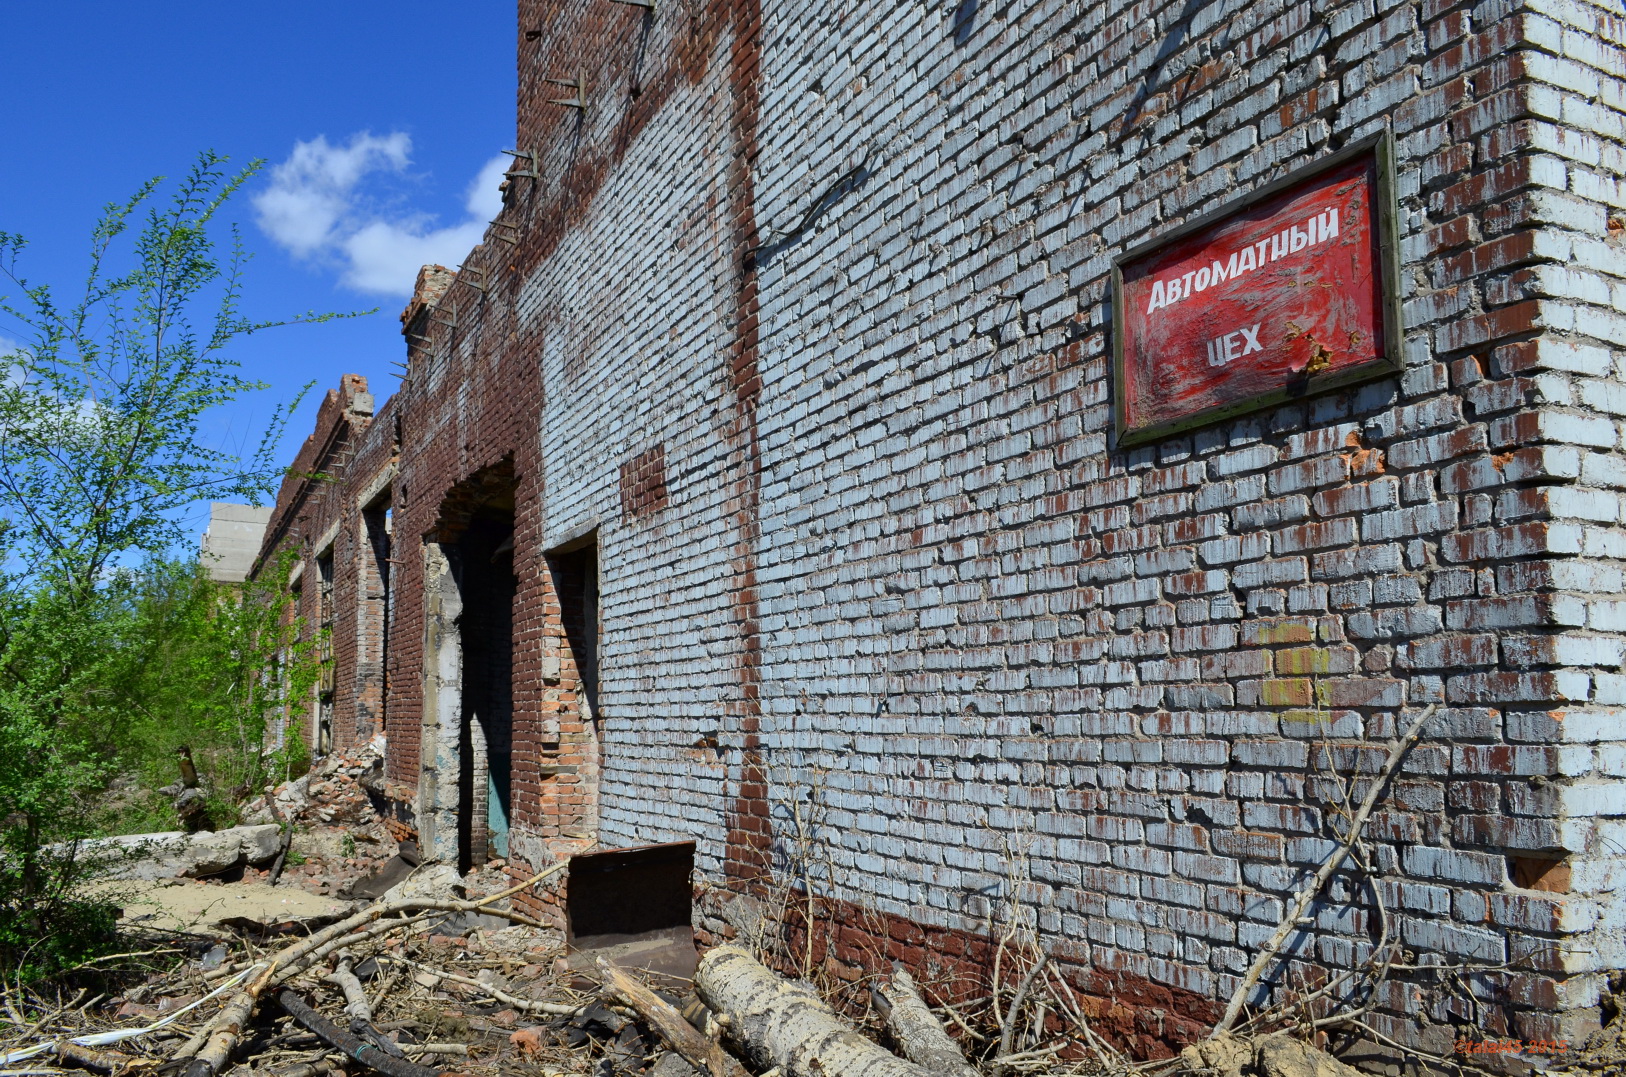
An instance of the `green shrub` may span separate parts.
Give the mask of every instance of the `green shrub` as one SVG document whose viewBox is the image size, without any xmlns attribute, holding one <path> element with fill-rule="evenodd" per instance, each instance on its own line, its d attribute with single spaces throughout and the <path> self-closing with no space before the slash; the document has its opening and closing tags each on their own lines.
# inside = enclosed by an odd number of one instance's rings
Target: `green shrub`
<svg viewBox="0 0 1626 1077">
<path fill-rule="evenodd" d="M 108 929 L 111 904 L 86 896 L 81 886 L 95 866 L 49 847 L 132 823 L 143 826 L 164 814 L 147 792 L 180 742 L 200 754 L 214 811 L 229 817 L 237 798 L 295 760 L 262 752 L 265 723 L 299 687 L 300 654 L 289 646 L 285 602 L 271 586 L 223 589 L 171 555 L 189 544 L 184 511 L 202 499 L 258 501 L 283 476 L 273 457 L 289 409 L 279 409 L 257 451 L 248 459 L 216 447 L 205 434 L 211 409 L 264 386 L 242 376 L 229 348 L 242 337 L 279 324 L 326 321 L 332 314 L 259 322 L 241 314 L 244 254 L 233 232 L 223 257 L 215 250 L 219 210 L 258 167 L 227 173 L 222 158 L 205 153 L 164 205 L 154 204 L 159 179 L 107 210 L 94 231 L 87 282 L 67 301 L 20 273 L 23 238 L 0 232 L 1 333 L 27 342 L 0 354 L 0 974 L 36 976 L 93 951 Z"/>
</svg>

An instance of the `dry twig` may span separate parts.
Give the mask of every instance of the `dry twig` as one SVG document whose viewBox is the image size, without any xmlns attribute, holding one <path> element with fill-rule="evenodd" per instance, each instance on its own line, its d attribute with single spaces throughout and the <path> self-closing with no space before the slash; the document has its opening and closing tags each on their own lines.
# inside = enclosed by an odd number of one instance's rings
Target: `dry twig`
<svg viewBox="0 0 1626 1077">
<path fill-rule="evenodd" d="M 1017 1024 L 1018 1017 L 1036 978 L 1042 973 L 1048 962 L 1048 955 L 1041 951 L 1035 962 L 1025 975 L 1019 985 L 1008 1010 L 1001 1021 L 1001 1029 L 997 1057 L 990 1066 L 991 1072 L 997 1077 L 1004 1072 L 1003 1060 L 1011 1056 L 1012 1040 Z"/>
<path fill-rule="evenodd" d="M 1401 762 L 1421 737 L 1425 725 L 1438 707 L 1430 704 L 1400 738 L 1392 744 L 1386 761 L 1373 777 L 1371 785 L 1342 842 L 1327 856 L 1311 879 L 1294 895 L 1276 930 L 1263 946 L 1232 996 L 1223 1015 L 1210 1034 L 1210 1039 L 1230 1030 L 1236 1022 L 1247 999 L 1268 968 L 1278 957 L 1288 938 L 1300 928 L 1307 910 L 1333 875 L 1343 864 L 1359 841 L 1361 832 Z"/>
<path fill-rule="evenodd" d="M 515 996 L 497 987 L 474 978 L 463 976 L 397 956 L 389 955 L 380 959 L 386 962 L 411 967 L 448 981 L 478 988 L 492 998 L 521 1012 L 540 1013 L 558 1016 L 569 1016 L 580 1012 L 582 1006 L 547 1002 Z"/>
</svg>

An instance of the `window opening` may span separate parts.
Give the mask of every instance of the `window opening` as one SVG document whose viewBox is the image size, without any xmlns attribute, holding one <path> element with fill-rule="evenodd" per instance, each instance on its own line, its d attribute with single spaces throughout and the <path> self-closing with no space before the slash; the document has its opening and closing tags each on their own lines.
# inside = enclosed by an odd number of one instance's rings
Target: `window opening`
<svg viewBox="0 0 1626 1077">
<path fill-rule="evenodd" d="M 566 640 L 576 673 L 578 701 L 584 725 L 592 727 L 599 719 L 599 640 L 600 634 L 599 571 L 596 541 L 579 548 L 550 556 L 552 572 L 557 590 Z"/>
</svg>

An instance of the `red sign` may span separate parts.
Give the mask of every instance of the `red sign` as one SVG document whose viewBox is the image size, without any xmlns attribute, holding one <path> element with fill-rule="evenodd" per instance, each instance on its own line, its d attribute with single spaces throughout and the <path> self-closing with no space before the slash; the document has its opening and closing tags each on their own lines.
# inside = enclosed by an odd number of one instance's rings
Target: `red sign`
<svg viewBox="0 0 1626 1077">
<path fill-rule="evenodd" d="M 1120 258 L 1115 265 L 1114 311 L 1119 444 L 1135 444 L 1178 430 L 1398 370 L 1398 319 L 1392 303 L 1392 195 L 1384 141 L 1344 152 L 1305 175 L 1294 176 Z"/>
</svg>

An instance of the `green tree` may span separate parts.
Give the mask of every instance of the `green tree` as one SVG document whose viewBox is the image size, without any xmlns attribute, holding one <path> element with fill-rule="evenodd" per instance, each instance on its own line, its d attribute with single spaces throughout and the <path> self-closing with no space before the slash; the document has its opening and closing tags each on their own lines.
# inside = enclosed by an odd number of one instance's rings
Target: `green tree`
<svg viewBox="0 0 1626 1077">
<path fill-rule="evenodd" d="M 165 551 L 183 537 L 179 511 L 203 498 L 257 500 L 281 477 L 272 456 L 289 411 L 281 408 L 250 459 L 213 446 L 200 432 L 207 412 L 265 384 L 245 378 L 227 349 L 237 339 L 274 326 L 325 321 L 337 315 L 313 314 L 276 321 L 254 321 L 239 310 L 246 255 L 234 227 L 225 261 L 218 258 L 211 228 L 222 206 L 258 168 L 257 163 L 231 175 L 223 170 L 224 159 L 207 153 L 177 187 L 167 208 L 149 206 L 162 181 L 151 180 L 127 203 L 109 205 L 93 234 L 90 272 L 82 292 L 64 306 L 49 285 L 32 283 L 17 271 L 26 242 L 19 236 L 0 232 L 0 272 L 21 291 L 21 300 L 0 299 L 0 309 L 27 331 L 29 344 L 0 359 L 0 511 L 7 525 L 7 570 L 24 587 L 50 583 L 82 601 L 114 561 L 132 551 Z M 117 241 L 131 237 L 134 265 L 121 273 L 109 268 Z M 129 225 L 145 209 L 145 224 L 132 236 Z"/>
<path fill-rule="evenodd" d="M 312 644 L 301 637 L 286 579 L 294 560 L 285 556 L 242 585 L 214 582 L 197 560 L 156 560 L 122 577 L 129 608 L 125 641 L 105 670 L 102 685 L 123 704 L 115 746 L 120 777 L 135 782 L 107 801 L 96 829 L 110 833 L 171 829 L 178 824 L 171 801 L 153 791 L 175 779 L 177 751 L 183 746 L 193 749 L 211 821 L 218 827 L 237 823 L 240 806 L 270 783 L 287 779 L 309 762 L 304 740 L 296 734 L 267 741 L 275 726 L 298 719 L 288 702 L 309 699 L 319 671 Z"/>
<path fill-rule="evenodd" d="M 94 232 L 86 284 L 68 301 L 20 273 L 23 237 L 0 232 L 0 286 L 9 279 L 15 290 L 0 298 L 0 314 L 27 343 L 0 358 L 0 964 L 27 950 L 32 961 L 68 960 L 76 943 L 68 939 L 40 958 L 45 926 L 73 920 L 72 883 L 84 871 L 71 843 L 95 829 L 101 792 L 119 767 L 131 765 L 128 738 L 141 689 L 151 693 L 152 681 L 128 677 L 133 656 L 151 652 L 139 632 L 152 624 L 154 565 L 184 539 L 182 509 L 204 499 L 259 501 L 281 476 L 271 456 L 293 405 L 278 410 L 257 450 L 246 458 L 212 445 L 202 431 L 209 410 L 265 386 L 244 377 L 229 348 L 242 337 L 277 325 L 323 322 L 338 315 L 312 314 L 275 321 L 254 321 L 240 311 L 246 254 L 234 228 L 218 253 L 219 211 L 259 167 L 227 171 L 225 159 L 208 152 L 171 188 L 153 179 L 126 202 L 108 205 Z M 230 632 L 251 623 L 218 603 L 213 615 L 190 626 Z M 248 663 L 265 659 L 263 649 L 224 639 L 217 645 Z"/>
</svg>

